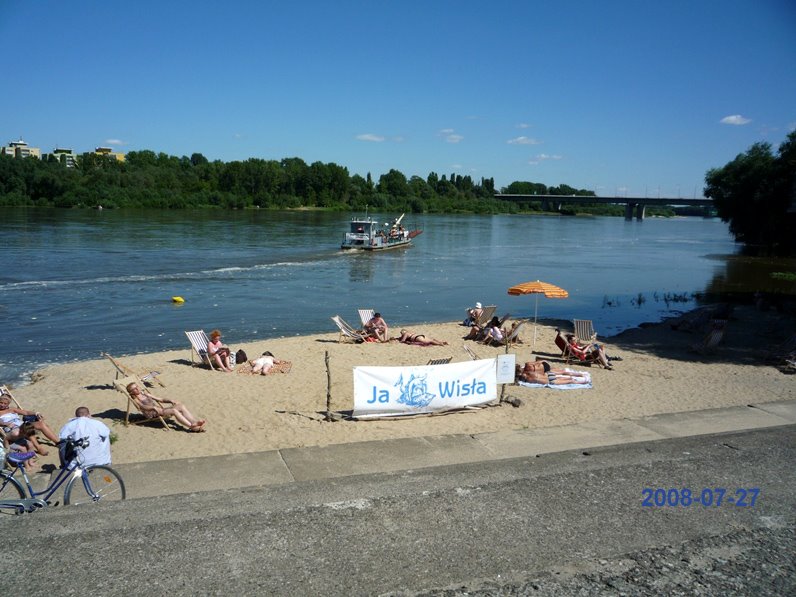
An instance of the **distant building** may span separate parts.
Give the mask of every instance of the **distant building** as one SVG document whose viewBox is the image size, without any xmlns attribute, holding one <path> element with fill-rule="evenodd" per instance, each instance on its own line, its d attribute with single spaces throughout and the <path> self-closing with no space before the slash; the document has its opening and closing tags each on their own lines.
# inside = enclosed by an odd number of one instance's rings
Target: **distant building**
<svg viewBox="0 0 796 597">
<path fill-rule="evenodd" d="M 112 149 L 107 147 L 96 147 L 95 150 L 95 154 L 102 156 L 106 156 L 114 158 L 120 162 L 125 162 L 125 156 L 123 153 L 117 152 L 112 151 Z"/>
<path fill-rule="evenodd" d="M 41 159 L 41 152 L 40 148 L 29 147 L 21 138 L 17 142 L 10 142 L 7 146 L 0 149 L 0 153 L 4 155 L 8 155 L 15 158 L 22 158 L 33 157 L 37 159 Z"/>
<path fill-rule="evenodd" d="M 45 154 L 45 159 L 49 159 L 51 156 L 67 168 L 75 168 L 77 165 L 77 157 L 71 149 L 61 148 L 55 148 L 51 154 Z"/>
</svg>

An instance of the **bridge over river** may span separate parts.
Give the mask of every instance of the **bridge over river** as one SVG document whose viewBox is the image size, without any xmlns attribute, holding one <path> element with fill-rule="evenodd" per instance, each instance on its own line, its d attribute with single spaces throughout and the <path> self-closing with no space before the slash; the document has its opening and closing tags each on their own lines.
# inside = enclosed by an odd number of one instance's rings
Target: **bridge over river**
<svg viewBox="0 0 796 597">
<path fill-rule="evenodd" d="M 508 201 L 523 202 L 541 202 L 543 211 L 560 211 L 563 204 L 618 204 L 625 205 L 625 220 L 632 220 L 635 211 L 636 220 L 644 220 L 646 205 L 663 206 L 703 206 L 705 217 L 712 217 L 713 202 L 711 199 L 699 198 L 688 199 L 684 198 L 618 197 L 608 197 L 569 195 L 536 195 L 514 194 L 503 194 L 497 193 L 494 198 Z"/>
</svg>

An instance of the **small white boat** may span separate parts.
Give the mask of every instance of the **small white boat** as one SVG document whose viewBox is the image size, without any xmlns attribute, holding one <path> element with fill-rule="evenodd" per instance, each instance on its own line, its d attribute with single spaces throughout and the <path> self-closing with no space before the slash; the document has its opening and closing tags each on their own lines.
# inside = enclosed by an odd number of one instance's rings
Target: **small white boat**
<svg viewBox="0 0 796 597">
<path fill-rule="evenodd" d="M 422 230 L 406 230 L 401 223 L 404 213 L 390 224 L 386 222 L 381 228 L 378 222 L 367 216 L 363 218 L 355 217 L 350 222 L 350 230 L 346 233 L 341 246 L 342 250 L 380 251 L 403 247 L 411 246 L 413 238 L 422 233 Z"/>
</svg>

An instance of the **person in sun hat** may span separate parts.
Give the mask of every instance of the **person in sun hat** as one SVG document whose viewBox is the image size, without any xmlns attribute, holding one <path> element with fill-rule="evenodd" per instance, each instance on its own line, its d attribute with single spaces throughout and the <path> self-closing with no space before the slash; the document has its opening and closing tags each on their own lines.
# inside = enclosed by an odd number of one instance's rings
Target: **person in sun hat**
<svg viewBox="0 0 796 597">
<path fill-rule="evenodd" d="M 481 302 L 476 302 L 474 308 L 467 308 L 467 316 L 462 325 L 471 326 L 477 323 L 480 319 L 483 314 L 483 310 Z"/>
</svg>

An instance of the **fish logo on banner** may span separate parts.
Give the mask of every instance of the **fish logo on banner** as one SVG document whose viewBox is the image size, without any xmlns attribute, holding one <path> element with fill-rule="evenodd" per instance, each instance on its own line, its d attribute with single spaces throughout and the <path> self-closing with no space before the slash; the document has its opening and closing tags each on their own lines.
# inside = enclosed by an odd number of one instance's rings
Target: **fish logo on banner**
<svg viewBox="0 0 796 597">
<path fill-rule="evenodd" d="M 403 380 L 403 373 L 393 387 L 400 387 L 400 395 L 397 400 L 398 403 L 405 404 L 412 407 L 421 408 L 426 407 L 437 395 L 428 392 L 427 385 L 427 375 L 419 376 L 411 375 L 405 384 Z"/>
</svg>

